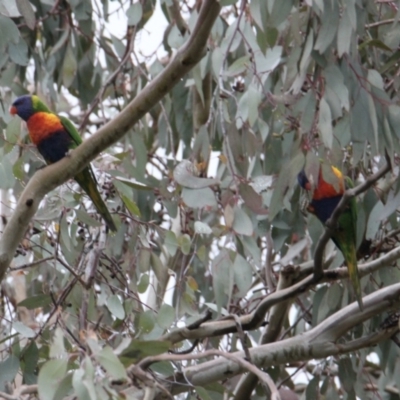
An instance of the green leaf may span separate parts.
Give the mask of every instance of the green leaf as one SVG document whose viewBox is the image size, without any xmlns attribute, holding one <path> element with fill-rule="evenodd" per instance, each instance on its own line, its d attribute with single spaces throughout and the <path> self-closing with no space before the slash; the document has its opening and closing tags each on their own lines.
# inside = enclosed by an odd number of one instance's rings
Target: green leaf
<svg viewBox="0 0 400 400">
<path fill-rule="evenodd" d="M 197 176 L 198 172 L 196 167 L 193 163 L 188 160 L 182 160 L 175 168 L 173 174 L 175 181 L 180 185 L 188 188 L 195 189 L 200 189 L 208 187 L 219 183 L 219 179 L 207 178 L 202 178 Z"/>
<path fill-rule="evenodd" d="M 249 109 L 248 114 L 248 119 L 250 126 L 253 126 L 256 121 L 257 121 L 259 113 L 258 108 L 261 102 L 262 97 L 259 89 L 258 86 L 251 84 L 248 89 L 247 94 L 248 92 L 248 105 Z"/>
<path fill-rule="evenodd" d="M 128 347 L 122 351 L 120 355 L 121 359 L 125 359 L 130 361 L 131 363 L 148 356 L 154 356 L 168 352 L 171 346 L 171 343 L 167 341 L 157 341 L 159 340 L 151 341 L 152 340 L 147 341 L 133 340 Z"/>
<path fill-rule="evenodd" d="M 212 400 L 212 398 L 206 389 L 200 386 L 198 386 L 194 388 L 198 397 L 202 400 Z"/>
<path fill-rule="evenodd" d="M 386 206 L 385 206 L 379 201 L 376 203 L 369 216 L 366 230 L 365 235 L 366 239 L 374 240 L 377 232 L 380 226 L 381 221 L 393 212 L 398 206 L 398 201 L 400 198 L 400 192 L 398 192 L 394 199 L 395 201 L 393 202 L 388 199 Z"/>
<path fill-rule="evenodd" d="M 12 61 L 19 65 L 24 66 L 28 65 L 29 60 L 28 55 L 28 49 L 27 45 L 24 40 L 21 39 L 19 42 L 15 44 L 11 42 L 9 45 L 8 49 L 8 53 Z"/>
<path fill-rule="evenodd" d="M 13 43 L 14 45 L 18 43 L 20 39 L 20 34 L 17 26 L 11 19 L 0 14 L 0 50 L 5 51 L 7 45 Z"/>
<path fill-rule="evenodd" d="M 102 222 L 97 220 L 96 220 L 89 215 L 85 210 L 81 209 L 76 209 L 74 210 L 76 215 L 79 220 L 90 227 L 98 227 L 102 226 Z"/>
<path fill-rule="evenodd" d="M 37 377 L 35 372 L 38 365 L 39 357 L 39 351 L 37 346 L 35 342 L 31 341 L 24 349 L 22 353 L 21 361 L 22 361 L 21 365 L 21 369 L 23 372 L 24 382 L 27 384 L 33 384 L 37 382 Z"/>
<path fill-rule="evenodd" d="M 212 56 L 212 70 L 214 74 L 215 77 L 218 78 L 220 73 L 221 68 L 223 63 L 223 59 L 224 59 L 222 51 L 220 47 L 216 47 L 213 51 Z"/>
<path fill-rule="evenodd" d="M 52 358 L 63 358 L 67 355 L 64 342 L 64 333 L 60 327 L 57 327 L 54 334 L 52 343 L 51 344 L 49 355 Z"/>
<path fill-rule="evenodd" d="M 36 336 L 35 332 L 30 328 L 22 323 L 22 322 L 17 321 L 13 323 L 13 328 L 22 336 L 28 338 L 32 338 Z"/>
<path fill-rule="evenodd" d="M 213 286 L 218 312 L 220 313 L 223 307 L 225 307 L 228 298 L 231 294 L 233 286 L 234 280 L 233 266 L 227 250 L 222 250 L 218 255 L 212 262 L 212 266 Z"/>
<path fill-rule="evenodd" d="M 140 314 L 139 319 L 139 327 L 142 334 L 144 333 L 145 334 L 149 333 L 153 330 L 155 323 L 155 319 L 153 314 L 151 311 L 147 311 Z"/>
<path fill-rule="evenodd" d="M 18 372 L 20 365 L 18 358 L 11 354 L 4 361 L 0 362 L 0 391 L 6 392 L 6 385 L 13 382 Z"/>
<path fill-rule="evenodd" d="M 138 1 L 137 3 L 133 3 L 128 9 L 126 13 L 128 20 L 128 26 L 132 26 L 137 25 L 140 21 L 142 17 L 143 13 L 142 6 Z"/>
<path fill-rule="evenodd" d="M 208 235 L 212 234 L 212 230 L 209 225 L 206 224 L 200 221 L 195 221 L 194 225 L 194 229 L 196 234 L 203 234 Z"/>
<path fill-rule="evenodd" d="M 350 116 L 351 118 L 351 124 L 350 128 L 353 140 L 359 142 L 363 144 L 369 141 L 374 144 L 375 143 L 374 136 L 374 132 L 372 126 L 372 122 L 370 118 L 370 106 L 369 99 L 370 95 L 364 88 L 360 88 L 354 100 L 354 104 L 351 110 Z"/>
<path fill-rule="evenodd" d="M 173 366 L 172 362 L 164 361 L 162 362 L 158 362 L 151 364 L 150 369 L 154 372 L 163 376 L 172 376 L 175 372 L 174 366 Z"/>
<path fill-rule="evenodd" d="M 245 235 L 250 236 L 253 234 L 253 224 L 251 220 L 244 210 L 237 206 L 234 209 L 234 218 L 232 227 L 233 229 L 236 233 Z"/>
<path fill-rule="evenodd" d="M 17 118 L 13 118 L 8 124 L 5 131 L 6 140 L 12 145 L 16 145 L 18 140 L 19 140 L 21 123 Z"/>
<path fill-rule="evenodd" d="M 124 56 L 125 52 L 125 46 L 122 41 L 115 36 L 111 34 L 111 38 L 113 45 L 114 48 L 119 58 L 121 58 Z"/>
<path fill-rule="evenodd" d="M 39 396 L 41 400 L 53 400 L 61 382 L 65 376 L 67 372 L 67 359 L 56 359 L 48 361 L 44 364 L 40 370 L 38 378 L 38 390 Z"/>
<path fill-rule="evenodd" d="M 324 144 L 328 149 L 332 148 L 333 138 L 332 121 L 332 117 L 330 108 L 324 97 L 320 102 L 320 111 L 318 125 L 319 129 L 321 133 L 321 137 Z"/>
<path fill-rule="evenodd" d="M 175 256 L 176 252 L 179 247 L 179 244 L 177 239 L 175 233 L 171 231 L 167 231 L 166 233 L 165 231 L 165 237 L 164 244 L 166 248 L 171 256 Z"/>
<path fill-rule="evenodd" d="M 99 362 L 102 366 L 113 379 L 120 380 L 126 380 L 128 377 L 125 369 L 123 365 L 116 355 L 114 353 L 110 346 L 105 346 L 96 356 Z"/>
<path fill-rule="evenodd" d="M 95 377 L 95 369 L 93 364 L 91 358 L 87 355 L 84 359 L 79 370 L 74 371 L 73 378 L 72 382 L 75 390 L 78 394 L 79 400 L 87 400 L 85 399 L 98 400 L 96 393 L 95 383 L 97 383 Z M 99 354 L 97 353 L 101 350 L 95 352 L 95 354 Z"/>
<path fill-rule="evenodd" d="M 191 239 L 189 235 L 187 234 L 183 234 L 178 238 L 178 242 L 180 246 L 181 250 L 184 255 L 186 255 L 190 254 L 191 250 Z"/>
<path fill-rule="evenodd" d="M 117 295 L 111 295 L 108 300 L 106 305 L 110 312 L 117 318 L 121 320 L 125 319 L 125 311 L 120 299 Z"/>
<path fill-rule="evenodd" d="M 392 49 L 384 44 L 381 40 L 377 39 L 370 39 L 372 40 L 367 40 L 362 43 L 359 47 L 359 50 L 361 50 L 365 47 L 375 47 L 382 50 L 389 52 L 392 52 Z"/>
<path fill-rule="evenodd" d="M 329 64 L 323 72 L 326 81 L 326 85 L 336 94 L 340 101 L 341 107 L 344 107 L 348 112 L 350 108 L 349 101 L 349 91 L 346 85 L 345 86 L 344 79 L 342 73 L 338 67 L 333 64 Z"/>
<path fill-rule="evenodd" d="M 297 176 L 304 166 L 305 162 L 304 153 L 297 153 L 292 159 L 289 164 L 284 164 L 280 172 L 278 179 L 275 183 L 275 188 L 271 199 L 269 213 L 269 220 L 272 221 L 278 213 L 282 210 L 283 206 L 284 195 L 285 195 L 289 186 L 293 185 L 294 182 L 297 181 Z"/>
<path fill-rule="evenodd" d="M 339 21 L 339 16 L 338 1 L 329 1 L 324 3 L 324 8 L 322 18 L 322 26 L 319 30 L 317 40 L 315 44 L 314 49 L 320 52 L 321 54 L 325 52 L 328 47 L 332 42 L 335 36 L 338 29 Z"/>
<path fill-rule="evenodd" d="M 116 181 L 117 180 L 130 187 L 134 189 L 141 190 L 145 190 L 150 191 L 154 190 L 154 188 L 150 186 L 148 186 L 140 182 L 134 180 L 130 180 L 122 177 L 116 177 Z"/>
<path fill-rule="evenodd" d="M 308 400 L 313 400 L 318 398 L 319 397 L 319 384 L 320 380 L 318 375 L 311 380 L 307 386 L 305 393 L 305 399 Z"/>
<path fill-rule="evenodd" d="M 262 31 L 263 29 L 263 23 L 261 9 L 260 5 L 260 1 L 264 1 L 262 0 L 253 0 L 249 3 L 249 7 L 250 13 L 252 17 L 257 24 Z"/>
<path fill-rule="evenodd" d="M 121 199 L 122 199 L 125 205 L 131 214 L 140 217 L 141 215 L 140 210 L 136 203 L 125 195 L 121 195 Z"/>
<path fill-rule="evenodd" d="M 149 275 L 147 274 L 143 274 L 140 279 L 137 285 L 137 289 L 139 293 L 144 293 L 147 289 L 150 281 L 149 279 Z"/>
<path fill-rule="evenodd" d="M 342 384 L 345 391 L 348 392 L 352 391 L 354 389 L 354 385 L 357 379 L 356 374 L 353 368 L 351 360 L 349 357 L 344 357 L 340 359 L 339 364 L 339 378 Z"/>
<path fill-rule="evenodd" d="M 70 35 L 70 28 L 68 27 L 65 28 L 67 29 L 64 29 L 62 34 L 59 39 L 51 50 L 50 55 L 52 55 L 54 54 L 61 49 L 63 49 L 67 42 L 68 42 Z"/>
<path fill-rule="evenodd" d="M 17 7 L 22 16 L 23 16 L 28 27 L 32 30 L 35 28 L 36 22 L 35 14 L 33 9 L 32 6 L 28 0 L 16 0 Z"/>
<path fill-rule="evenodd" d="M 167 304 L 162 304 L 160 308 L 156 317 L 156 320 L 159 326 L 165 329 L 166 329 L 170 328 L 173 323 L 174 322 L 176 317 L 176 313 L 175 308 Z"/>
<path fill-rule="evenodd" d="M 213 208 L 217 207 L 217 203 L 213 191 L 209 188 L 198 189 L 194 189 L 182 188 L 182 199 L 187 206 L 193 208 L 201 208 L 208 207 Z"/>
<path fill-rule="evenodd" d="M 271 12 L 270 18 L 269 19 L 271 26 L 276 27 L 277 27 L 287 18 L 292 8 L 293 4 L 293 0 L 289 0 L 281 1 L 277 0 L 273 2 L 273 6 Z"/>
<path fill-rule="evenodd" d="M 230 65 L 228 69 L 225 73 L 225 76 L 230 77 L 234 77 L 241 74 L 245 71 L 246 71 L 250 64 L 250 57 L 248 54 L 237 59 Z"/>
<path fill-rule="evenodd" d="M 339 309 L 341 304 L 341 300 L 343 297 L 343 291 L 341 286 L 337 284 L 333 284 L 328 288 L 327 295 L 327 299 L 328 307 L 333 311 L 335 311 Z"/>
<path fill-rule="evenodd" d="M 234 275 L 234 279 L 235 283 L 239 290 L 236 294 L 237 297 L 244 297 L 248 291 L 251 285 L 253 278 L 253 269 L 247 260 L 239 254 L 236 254 L 235 260 L 233 264 Z"/>
<path fill-rule="evenodd" d="M 75 77 L 77 70 L 77 63 L 75 55 L 72 48 L 71 44 L 69 43 L 65 54 L 63 63 L 62 74 L 63 83 L 67 88 L 71 86 L 75 78 Z"/>
<path fill-rule="evenodd" d="M 313 29 L 310 29 L 309 33 L 308 33 L 305 45 L 303 49 L 300 64 L 299 72 L 303 74 L 305 74 L 308 67 L 309 63 L 311 60 L 311 53 L 313 48 L 314 42 L 314 33 Z"/>
<path fill-rule="evenodd" d="M 348 54 L 349 52 L 353 36 L 353 31 L 352 22 L 348 10 L 351 6 L 351 2 L 348 3 L 344 9 L 339 24 L 337 38 L 337 42 L 338 54 L 340 58 L 344 54 Z"/>
<path fill-rule="evenodd" d="M 184 39 L 181 32 L 178 27 L 174 24 L 168 35 L 168 44 L 170 47 L 174 49 L 178 49 L 184 43 Z"/>
</svg>

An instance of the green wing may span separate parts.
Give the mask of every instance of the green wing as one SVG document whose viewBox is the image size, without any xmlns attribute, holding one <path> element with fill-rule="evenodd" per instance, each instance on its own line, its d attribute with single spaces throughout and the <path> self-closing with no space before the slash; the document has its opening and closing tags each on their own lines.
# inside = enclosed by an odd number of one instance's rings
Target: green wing
<svg viewBox="0 0 400 400">
<path fill-rule="evenodd" d="M 361 287 L 357 264 L 356 250 L 357 248 L 357 208 L 356 199 L 352 197 L 347 207 L 340 216 L 338 222 L 338 228 L 333 234 L 332 238 L 343 254 L 346 263 L 349 271 L 349 275 L 360 309 L 363 310 L 362 295 Z M 350 178 L 346 176 L 345 181 L 346 188 L 352 188 L 354 185 Z"/>
<path fill-rule="evenodd" d="M 62 124 L 69 134 L 73 140 L 73 141 L 76 145 L 71 147 L 74 148 L 79 145 L 83 142 L 81 137 L 79 133 L 74 125 L 68 118 L 61 116 L 59 116 L 60 119 Z"/>
<path fill-rule="evenodd" d="M 112 231 L 117 231 L 116 227 L 107 207 L 98 190 L 96 177 L 90 164 L 74 177 L 77 182 L 83 189 L 91 199 L 97 210 Z M 62 124 L 73 140 L 73 144 L 69 148 L 73 149 L 80 145 L 83 141 L 73 123 L 66 117 L 59 116 Z"/>
</svg>

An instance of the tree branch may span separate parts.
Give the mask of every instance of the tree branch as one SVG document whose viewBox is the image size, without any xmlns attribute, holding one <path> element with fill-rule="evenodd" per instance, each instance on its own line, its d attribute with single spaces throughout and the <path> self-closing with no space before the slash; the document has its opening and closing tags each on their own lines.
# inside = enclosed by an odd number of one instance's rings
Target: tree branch
<svg viewBox="0 0 400 400">
<path fill-rule="evenodd" d="M 349 330 L 366 320 L 378 314 L 391 308 L 398 307 L 400 302 L 400 283 L 379 290 L 369 295 L 364 298 L 364 312 L 360 311 L 356 302 L 349 305 L 334 314 L 306 333 L 281 341 L 260 346 L 250 349 L 253 364 L 258 367 L 268 368 L 270 366 L 305 360 L 324 358 L 331 356 L 353 352 L 362 348 L 369 347 L 389 338 L 398 330 L 397 326 L 389 329 L 380 331 L 364 337 L 342 344 L 334 343 Z M 194 386 L 200 386 L 231 377 L 244 372 L 244 367 L 232 361 L 221 360 L 221 358 L 205 362 L 201 364 L 185 368 L 177 376 L 169 378 L 173 384 L 168 389 L 173 395 L 188 390 L 188 383 Z M 233 356 L 243 358 L 245 352 L 234 352 Z"/>
<path fill-rule="evenodd" d="M 275 292 L 269 295 L 257 306 L 256 310 L 249 314 L 240 317 L 239 320 L 242 326 L 243 330 L 248 330 L 255 329 L 261 325 L 264 320 L 266 313 L 275 305 L 293 298 L 315 286 L 316 283 L 311 273 L 300 281 L 289 287 Z M 205 322 L 195 329 L 191 329 L 187 327 L 180 328 L 170 332 L 161 337 L 160 340 L 170 341 L 172 343 L 176 343 L 186 339 L 198 339 L 236 332 L 236 325 L 234 321 L 226 319 L 224 320 Z M 400 247 L 397 247 L 381 257 L 368 263 L 358 265 L 360 278 L 376 271 L 400 258 Z M 318 283 L 329 282 L 339 279 L 344 279 L 349 277 L 347 266 L 333 270 L 324 271 L 323 276 Z"/>
<path fill-rule="evenodd" d="M 119 140 L 159 101 L 200 61 L 206 50 L 207 40 L 212 27 L 220 12 L 220 3 L 216 0 L 205 0 L 200 11 L 193 33 L 188 40 L 177 52 L 175 56 L 163 71 L 151 82 L 128 104 L 124 110 L 76 149 L 71 154 L 60 161 L 37 172 L 31 179 L 21 195 L 15 210 L 6 227 L 0 243 L 0 281 L 2 280 L 17 247 L 24 235 L 30 221 L 39 207 L 40 202 L 46 194 L 69 179 L 71 179 L 102 151 Z"/>
</svg>

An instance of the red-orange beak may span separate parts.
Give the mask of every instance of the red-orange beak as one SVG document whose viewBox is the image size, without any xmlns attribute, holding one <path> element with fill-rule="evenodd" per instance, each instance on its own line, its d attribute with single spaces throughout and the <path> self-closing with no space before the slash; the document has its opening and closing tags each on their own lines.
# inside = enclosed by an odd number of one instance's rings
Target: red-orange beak
<svg viewBox="0 0 400 400">
<path fill-rule="evenodd" d="M 11 106 L 9 111 L 11 115 L 16 115 L 17 113 L 17 108 L 15 106 Z"/>
</svg>

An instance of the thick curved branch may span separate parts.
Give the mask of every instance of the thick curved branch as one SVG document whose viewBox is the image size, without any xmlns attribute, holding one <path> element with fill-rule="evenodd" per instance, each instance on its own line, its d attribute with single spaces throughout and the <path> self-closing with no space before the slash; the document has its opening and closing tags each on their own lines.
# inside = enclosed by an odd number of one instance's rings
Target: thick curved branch
<svg viewBox="0 0 400 400">
<path fill-rule="evenodd" d="M 151 82 L 145 87 L 139 95 L 132 100 L 120 114 L 101 128 L 67 157 L 58 162 L 39 171 L 32 177 L 21 196 L 14 212 L 7 224 L 0 242 L 0 281 L 2 280 L 16 249 L 18 244 L 22 239 L 30 221 L 37 210 L 40 202 L 47 193 L 66 181 L 72 178 L 101 152 L 119 140 L 159 101 L 199 62 L 205 53 L 209 34 L 220 10 L 220 3 L 216 0 L 205 0 L 200 11 L 195 27 L 187 42 L 178 50 L 175 56 L 163 71 Z"/>
<path fill-rule="evenodd" d="M 242 326 L 243 330 L 248 330 L 255 329 L 261 325 L 269 309 L 275 305 L 293 298 L 315 286 L 316 282 L 311 274 L 311 270 L 307 268 L 310 271 L 308 276 L 288 288 L 277 291 L 269 295 L 261 302 L 253 313 L 242 316 L 239 319 Z M 237 331 L 235 322 L 231 320 L 224 320 L 205 322 L 195 329 L 191 329 L 187 327 L 180 328 L 170 332 L 161 337 L 160 340 L 171 341 L 169 342 L 176 343 L 186 339 L 198 339 L 232 333 Z M 378 259 L 372 261 L 358 266 L 360 277 L 365 276 L 380 269 L 392 263 L 396 260 L 400 258 L 400 247 L 397 247 Z M 349 277 L 348 268 L 344 267 L 333 270 L 324 271 L 323 276 L 318 283 L 328 282 Z"/>
<path fill-rule="evenodd" d="M 165 354 L 154 356 L 150 356 L 145 358 L 138 363 L 128 368 L 128 375 L 130 371 L 134 370 L 138 367 L 144 370 L 154 363 L 159 362 L 166 361 L 181 362 L 189 360 L 196 360 L 211 357 L 222 357 L 237 363 L 242 367 L 257 376 L 262 382 L 266 383 L 271 392 L 274 393 L 276 400 L 277 398 L 278 392 L 274 382 L 272 380 L 267 373 L 259 369 L 242 357 L 237 357 L 230 353 L 218 350 L 207 350 L 201 353 L 181 355 Z"/>
<path fill-rule="evenodd" d="M 374 345 L 389 338 L 398 330 L 398 326 L 388 329 L 342 344 L 334 343 L 348 331 L 364 321 L 382 312 L 399 306 L 400 300 L 400 283 L 383 288 L 364 298 L 364 312 L 360 311 L 357 303 L 353 303 L 337 312 L 306 333 L 284 340 L 249 349 L 254 366 L 267 368 L 273 365 L 284 364 L 288 362 L 303 361 L 315 358 L 317 359 L 351 352 Z M 243 367 L 236 363 L 218 358 L 195 366 L 184 368 L 181 374 L 170 379 L 174 383 L 168 389 L 173 395 L 188 390 L 188 383 L 194 386 L 200 386 L 223 379 L 229 378 L 245 371 Z M 244 352 L 236 352 L 231 354 L 236 357 L 245 357 Z"/>
</svg>

